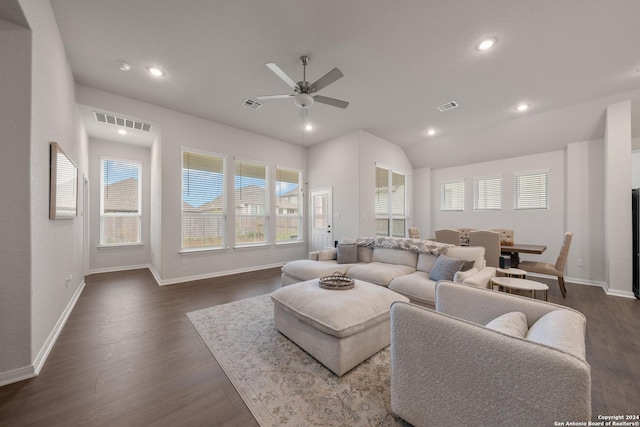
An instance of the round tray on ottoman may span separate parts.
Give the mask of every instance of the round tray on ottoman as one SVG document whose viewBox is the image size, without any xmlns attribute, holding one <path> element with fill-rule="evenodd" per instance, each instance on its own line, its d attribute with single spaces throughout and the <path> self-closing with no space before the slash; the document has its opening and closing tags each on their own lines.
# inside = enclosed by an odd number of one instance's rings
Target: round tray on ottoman
<svg viewBox="0 0 640 427">
<path fill-rule="evenodd" d="M 326 276 L 319 279 L 319 286 L 324 289 L 337 290 L 344 290 L 351 289 L 356 285 L 353 279 L 343 274 L 343 273 L 336 272 L 330 276 Z"/>
</svg>

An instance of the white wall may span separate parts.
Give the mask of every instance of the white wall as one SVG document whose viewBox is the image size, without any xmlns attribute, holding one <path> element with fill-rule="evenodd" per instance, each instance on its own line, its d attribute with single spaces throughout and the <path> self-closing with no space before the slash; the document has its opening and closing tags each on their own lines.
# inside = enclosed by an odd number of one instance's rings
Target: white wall
<svg viewBox="0 0 640 427">
<path fill-rule="evenodd" d="M 414 226 L 419 228 L 421 238 L 429 239 L 435 237 L 435 232 L 432 228 L 431 205 L 433 202 L 431 195 L 431 177 L 432 171 L 430 167 L 414 169 L 414 189 L 413 193 L 414 217 L 412 222 L 408 226 Z"/>
<path fill-rule="evenodd" d="M 151 263 L 151 247 L 150 228 L 151 206 L 151 150 L 145 147 L 95 139 L 90 139 L 89 150 L 89 166 L 90 192 L 92 196 L 90 200 L 91 223 L 90 236 L 90 267 L 91 273 L 102 271 L 110 271 L 130 267 L 145 266 Z M 141 171 L 142 198 L 141 203 L 142 214 L 141 223 L 141 246 L 130 246 L 100 247 L 100 208 L 101 158 L 110 158 L 141 163 Z"/>
<path fill-rule="evenodd" d="M 0 20 L 0 65 L 0 145 L 5 153 L 0 158 L 0 200 L 7 201 L 0 204 L 0 373 L 23 367 L 31 363 L 30 342 L 31 273 L 30 188 L 31 56 L 31 33 L 28 29 Z"/>
<path fill-rule="evenodd" d="M 150 182 L 150 223 L 150 254 L 152 270 L 156 276 L 162 269 L 161 261 L 162 257 L 162 181 L 161 152 L 161 136 L 158 136 L 151 147 Z"/>
<path fill-rule="evenodd" d="M 306 148 L 276 140 L 218 123 L 148 104 L 87 87 L 78 85 L 76 89 L 78 103 L 115 112 L 161 124 L 161 143 L 158 147 L 160 155 L 154 152 L 151 168 L 154 176 L 161 175 L 161 184 L 152 191 L 161 191 L 161 201 L 153 203 L 161 205 L 160 214 L 151 219 L 161 221 L 161 232 L 157 233 L 156 225 L 152 222 L 151 226 L 157 238 L 161 238 L 161 247 L 152 249 L 154 260 L 154 268 L 161 267 L 156 273 L 164 284 L 262 268 L 281 264 L 287 261 L 306 257 L 306 246 L 302 243 L 200 252 L 186 255 L 179 253 L 181 245 L 181 148 L 184 147 L 227 155 L 231 171 L 235 156 L 268 164 L 271 175 L 276 165 L 306 170 Z M 234 209 L 228 209 L 226 233 L 231 238 L 234 234 Z M 228 206 L 233 207 L 233 193 L 229 192 Z M 230 181 L 228 189 L 233 187 Z"/>
<path fill-rule="evenodd" d="M 571 143 L 567 145 L 567 174 L 566 230 L 574 232 L 570 251 L 568 257 L 566 269 L 567 280 L 603 285 L 605 280 L 604 205 L 604 140 L 599 140 Z M 583 266 L 578 266 L 581 259 Z"/>
<path fill-rule="evenodd" d="M 463 228 L 467 227 L 481 229 L 506 228 L 514 230 L 515 240 L 519 243 L 547 245 L 547 249 L 543 255 L 522 255 L 520 258 L 555 263 L 559 252 L 565 227 L 565 151 L 555 151 L 553 152 L 455 167 L 431 170 L 431 206 L 432 232 L 444 228 Z M 549 210 L 514 210 L 514 188 L 513 173 L 548 169 Z M 473 178 L 491 177 L 502 174 L 502 211 L 473 211 Z M 441 181 L 465 178 L 465 206 L 463 212 L 440 211 Z M 416 188 L 426 183 L 416 183 Z"/>
</svg>

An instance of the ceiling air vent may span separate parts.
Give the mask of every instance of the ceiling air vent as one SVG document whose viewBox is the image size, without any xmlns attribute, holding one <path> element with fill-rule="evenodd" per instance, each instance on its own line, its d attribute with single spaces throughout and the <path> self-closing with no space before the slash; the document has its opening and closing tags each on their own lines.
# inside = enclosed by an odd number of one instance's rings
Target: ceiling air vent
<svg viewBox="0 0 640 427">
<path fill-rule="evenodd" d="M 437 108 L 440 112 L 444 112 L 458 107 L 459 105 L 457 102 L 453 101 L 446 103 L 439 106 Z"/>
<path fill-rule="evenodd" d="M 102 123 L 109 124 L 121 127 L 125 127 L 131 129 L 141 130 L 147 132 L 151 131 L 151 124 L 145 123 L 135 120 L 127 118 L 116 116 L 110 114 L 98 112 L 94 112 L 95 117 L 98 122 Z"/>
<path fill-rule="evenodd" d="M 243 103 L 243 105 L 252 109 L 255 110 L 259 109 L 263 104 L 255 100 L 251 99 L 246 99 Z"/>
</svg>

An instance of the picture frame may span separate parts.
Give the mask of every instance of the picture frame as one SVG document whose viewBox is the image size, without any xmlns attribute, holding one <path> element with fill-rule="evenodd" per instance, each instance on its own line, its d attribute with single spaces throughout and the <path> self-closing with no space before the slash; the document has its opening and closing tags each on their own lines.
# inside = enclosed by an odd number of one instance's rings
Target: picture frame
<svg viewBox="0 0 640 427">
<path fill-rule="evenodd" d="M 78 170 L 76 165 L 57 142 L 51 142 L 50 147 L 50 200 L 49 219 L 73 219 L 77 216 L 78 206 Z"/>
</svg>

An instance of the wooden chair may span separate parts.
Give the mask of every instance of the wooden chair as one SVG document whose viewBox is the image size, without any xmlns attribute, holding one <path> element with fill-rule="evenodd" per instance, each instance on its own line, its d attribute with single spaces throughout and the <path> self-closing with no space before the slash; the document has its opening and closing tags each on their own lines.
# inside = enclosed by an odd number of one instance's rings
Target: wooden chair
<svg viewBox="0 0 640 427">
<path fill-rule="evenodd" d="M 566 289 L 563 276 L 567 258 L 573 234 L 572 232 L 566 232 L 564 235 L 563 242 L 560 251 L 560 253 L 555 264 L 531 261 L 520 261 L 518 268 L 528 272 L 548 275 L 557 276 L 558 280 L 558 284 L 563 297 L 566 298 Z"/>
<path fill-rule="evenodd" d="M 435 230 L 435 239 L 437 242 L 444 243 L 452 244 L 460 247 L 460 234 L 458 230 L 450 229 Z"/>
<path fill-rule="evenodd" d="M 485 248 L 485 258 L 487 266 L 498 268 L 499 266 L 499 259 L 501 251 L 500 246 L 500 234 L 494 231 L 480 230 L 469 232 L 469 246 L 481 246 Z"/>
</svg>

